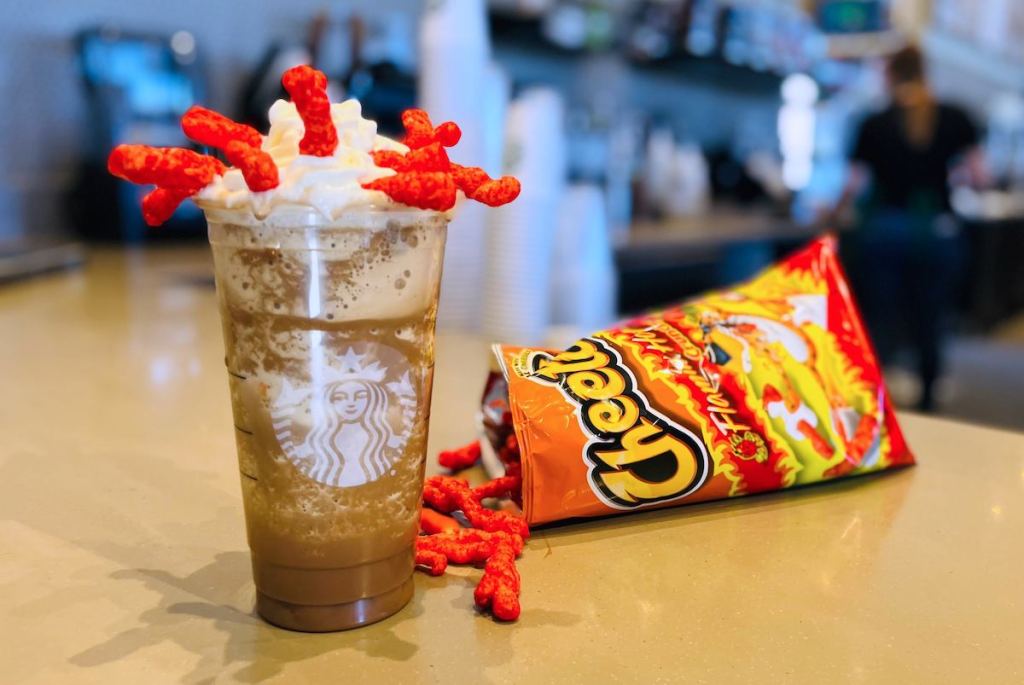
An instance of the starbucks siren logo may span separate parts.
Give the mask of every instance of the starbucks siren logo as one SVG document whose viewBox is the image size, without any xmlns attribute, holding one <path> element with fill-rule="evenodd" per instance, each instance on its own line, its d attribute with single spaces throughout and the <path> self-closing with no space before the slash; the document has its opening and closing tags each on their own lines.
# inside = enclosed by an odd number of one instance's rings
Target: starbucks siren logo
<svg viewBox="0 0 1024 685">
<path fill-rule="evenodd" d="M 402 454 L 415 418 L 417 398 L 407 370 L 400 377 L 389 381 L 389 369 L 350 348 L 340 357 L 331 357 L 317 371 L 311 384 L 297 387 L 285 380 L 272 407 L 272 417 L 275 434 L 287 458 L 306 475 L 320 483 L 338 487 L 352 487 L 374 481 L 389 473 Z"/>
</svg>

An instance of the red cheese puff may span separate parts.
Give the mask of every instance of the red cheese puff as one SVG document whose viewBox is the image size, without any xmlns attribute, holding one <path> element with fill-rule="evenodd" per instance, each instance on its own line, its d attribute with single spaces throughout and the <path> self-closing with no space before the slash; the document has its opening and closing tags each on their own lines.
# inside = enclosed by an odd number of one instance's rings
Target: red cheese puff
<svg viewBox="0 0 1024 685">
<path fill-rule="evenodd" d="M 370 153 L 374 161 L 375 165 L 379 167 L 392 169 L 399 172 L 408 170 L 409 166 L 404 153 L 392 150 L 375 150 Z"/>
<path fill-rule="evenodd" d="M 496 532 L 491 535 L 497 536 L 496 537 L 497 542 L 510 546 L 516 557 L 520 556 L 525 547 L 525 539 L 520 535 L 501 532 Z"/>
<path fill-rule="evenodd" d="M 411 151 L 405 157 L 409 170 L 428 172 L 434 171 L 449 172 L 451 168 L 450 160 L 441 144 L 436 142 Z"/>
<path fill-rule="evenodd" d="M 448 562 L 447 558 L 441 553 L 428 549 L 421 549 L 417 546 L 415 553 L 415 563 L 416 567 L 425 569 L 431 576 L 439 576 L 443 574 L 447 568 Z"/>
<path fill-rule="evenodd" d="M 364 188 L 383 192 L 396 201 L 410 206 L 428 210 L 446 211 L 454 206 L 456 201 L 456 187 L 449 174 L 438 171 L 433 172 L 408 172 L 382 178 L 363 184 Z"/>
<path fill-rule="evenodd" d="M 435 140 L 445 147 L 452 147 L 456 145 L 461 138 L 461 130 L 459 126 L 453 122 L 447 121 L 437 126 L 434 133 Z"/>
<path fill-rule="evenodd" d="M 113 175 L 138 184 L 151 184 L 166 188 L 180 189 L 195 192 L 209 184 L 215 176 L 223 174 L 226 169 L 223 163 L 213 157 L 180 148 L 158 148 L 142 145 L 117 145 L 108 157 L 108 170 Z"/>
<path fill-rule="evenodd" d="M 502 531 L 519 535 L 524 538 L 528 538 L 530 533 L 526 520 L 507 511 L 495 511 L 482 506 L 470 491 L 461 503 L 461 509 L 463 513 L 473 526 L 488 531 Z"/>
<path fill-rule="evenodd" d="M 423 499 L 426 504 L 443 513 L 450 513 L 459 509 L 462 503 L 462 494 L 471 491 L 467 480 L 439 475 L 426 478 L 424 485 Z"/>
<path fill-rule="evenodd" d="M 431 534 L 441 533 L 447 531 L 460 530 L 461 526 L 455 519 L 428 508 L 422 508 L 420 515 L 420 529 L 422 533 Z"/>
<path fill-rule="evenodd" d="M 277 165 L 270 155 L 257 147 L 253 147 L 243 142 L 235 140 L 229 142 L 224 149 L 225 154 L 230 163 L 239 168 L 249 189 L 255 192 L 267 191 L 279 186 L 279 177 Z"/>
<path fill-rule="evenodd" d="M 432 142 L 433 136 L 433 126 L 428 114 L 424 110 L 418 109 L 409 109 L 404 111 L 401 116 L 402 125 L 406 132 L 403 142 L 408 146 L 413 149 Z"/>
<path fill-rule="evenodd" d="M 506 468 L 506 475 L 513 475 L 513 466 L 515 470 L 514 474 L 520 473 L 521 461 L 517 439 L 514 433 L 510 433 L 506 439 L 505 443 L 498 451 L 498 456 Z"/>
<path fill-rule="evenodd" d="M 415 549 L 431 551 L 444 555 L 448 562 L 458 564 L 474 564 L 483 563 L 495 553 L 500 545 L 509 546 L 517 556 L 522 551 L 524 544 L 522 537 L 502 532 L 490 532 L 464 528 L 457 531 L 449 531 L 433 535 L 417 537 Z"/>
<path fill-rule="evenodd" d="M 489 498 L 499 498 L 512 497 L 519 494 L 521 487 L 521 478 L 517 475 L 505 475 L 473 488 L 473 494 L 479 500 Z"/>
<path fill-rule="evenodd" d="M 180 204 L 193 193 L 189 191 L 177 189 L 157 188 L 144 196 L 141 203 L 144 220 L 150 226 L 158 226 L 166 222 L 173 214 Z"/>
<path fill-rule="evenodd" d="M 513 487 L 509 487 L 507 493 L 502 497 L 507 497 L 518 506 L 521 511 L 522 505 L 522 487 L 521 464 L 517 461 L 509 461 L 505 463 L 505 474 L 503 478 L 515 479 L 515 483 Z"/>
<path fill-rule="evenodd" d="M 502 531 L 513 534 L 519 535 L 525 539 L 529 537 L 529 529 L 525 520 L 508 512 L 491 510 L 483 507 L 473 493 L 466 481 L 444 476 L 434 476 L 427 479 L 424 490 L 424 501 L 445 514 L 460 509 L 474 527 L 489 532 Z"/>
<path fill-rule="evenodd" d="M 445 513 L 449 513 L 457 509 L 458 503 L 452 495 L 452 490 L 446 483 L 442 486 L 442 477 L 435 476 L 426 479 L 424 486 L 423 499 L 424 502 L 438 511 Z M 468 482 L 463 480 L 451 478 L 447 478 L 446 480 L 463 484 L 468 489 Z"/>
<path fill-rule="evenodd" d="M 505 465 L 505 476 L 512 476 L 521 477 L 521 463 L 517 461 L 511 461 Z"/>
<path fill-rule="evenodd" d="M 519 617 L 521 610 L 519 599 L 521 587 L 521 579 L 515 564 L 517 553 L 511 542 L 501 541 L 494 552 L 489 558 L 485 566 L 484 573 L 474 592 L 474 602 L 482 609 L 490 608 L 492 615 L 499 620 L 514 621 Z"/>
<path fill-rule="evenodd" d="M 520 182 L 514 177 L 506 176 L 496 179 L 492 179 L 481 169 L 477 167 L 469 167 L 452 164 L 453 178 L 456 184 L 469 198 L 490 206 L 499 206 L 511 202 L 517 198 L 521 190 Z"/>
<path fill-rule="evenodd" d="M 509 176 L 504 176 L 498 179 L 488 181 L 481 185 L 472 193 L 466 193 L 469 198 L 486 205 L 495 207 L 510 203 L 518 197 L 521 191 L 521 184 L 517 178 Z"/>
<path fill-rule="evenodd" d="M 487 181 L 491 180 L 487 173 L 482 169 L 478 167 L 472 167 L 455 164 L 452 165 L 453 179 L 458 187 L 468 196 Z"/>
<path fill-rule="evenodd" d="M 458 532 L 450 532 L 427 536 L 421 536 L 416 539 L 416 550 L 426 550 L 441 554 L 451 563 L 462 564 L 471 564 L 484 563 L 494 552 L 498 541 L 490 533 L 471 529 L 464 529 Z"/>
<path fill-rule="evenodd" d="M 418 149 L 434 143 L 438 143 L 445 147 L 451 147 L 457 144 L 461 137 L 461 129 L 453 122 L 445 122 L 435 128 L 426 112 L 420 109 L 410 109 L 403 112 L 402 117 L 402 124 L 406 131 L 406 135 L 403 142 L 412 149 Z"/>
<path fill-rule="evenodd" d="M 481 169 L 474 167 L 464 167 L 451 163 L 444 148 L 455 145 L 461 137 L 461 130 L 452 122 L 446 122 L 435 128 L 426 112 L 416 109 L 403 111 L 402 120 L 406 132 L 405 143 L 411 149 L 406 153 L 391 151 L 377 151 L 372 153 L 377 166 L 396 170 L 396 175 L 363 184 L 364 188 L 383 192 L 395 201 L 418 208 L 444 211 L 453 207 L 456 200 L 456 189 L 461 189 L 467 197 L 491 206 L 496 206 L 513 201 L 521 191 L 519 180 L 511 177 L 492 179 Z"/>
<path fill-rule="evenodd" d="M 231 141 L 239 141 L 259 150 L 262 144 L 262 135 L 254 128 L 234 121 L 215 111 L 199 106 L 193 106 L 182 116 L 181 125 L 184 132 L 190 139 L 200 144 L 224 150 Z"/>
<path fill-rule="evenodd" d="M 403 153 L 391 150 L 378 150 L 370 152 L 377 167 L 389 168 L 399 172 L 418 171 L 437 171 L 448 172 L 452 166 L 445 151 L 439 143 L 433 143 L 422 148 Z"/>
<path fill-rule="evenodd" d="M 476 503 L 475 507 L 471 506 L 469 511 L 463 511 L 472 524 L 485 530 L 496 531 L 503 531 L 525 538 L 529 537 L 530 531 L 526 520 L 513 512 L 501 510 L 497 511 L 486 508 L 474 499 L 472 501 Z"/>
<path fill-rule="evenodd" d="M 473 441 L 473 442 L 459 448 L 440 452 L 438 456 L 438 461 L 441 466 L 452 471 L 460 471 L 471 467 L 479 461 L 481 456 L 481 447 L 479 441 Z"/>
<path fill-rule="evenodd" d="M 331 118 L 330 103 L 326 90 L 327 78 L 323 73 L 307 65 L 300 65 L 286 71 L 282 78 L 282 84 L 291 97 L 304 124 L 305 132 L 299 146 L 300 153 L 315 156 L 326 157 L 333 155 L 338 143 L 337 132 Z"/>
</svg>

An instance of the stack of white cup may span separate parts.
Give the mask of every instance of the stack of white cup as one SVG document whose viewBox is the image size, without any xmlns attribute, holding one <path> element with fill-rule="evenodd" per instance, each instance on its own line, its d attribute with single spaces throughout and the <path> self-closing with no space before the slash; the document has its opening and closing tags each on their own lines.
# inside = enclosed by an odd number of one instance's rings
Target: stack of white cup
<svg viewBox="0 0 1024 685">
<path fill-rule="evenodd" d="M 599 186 L 588 184 L 573 184 L 566 190 L 558 210 L 558 222 L 553 255 L 554 270 L 551 285 L 551 318 L 554 329 L 548 333 L 558 338 L 561 343 L 607 327 L 616 317 L 617 279 L 607 218 L 605 194 Z"/>
<path fill-rule="evenodd" d="M 461 156 L 471 156 L 464 163 L 478 164 L 482 162 L 483 150 L 483 109 L 481 96 L 491 58 L 491 50 L 486 18 L 486 9 L 483 0 L 434 0 L 424 11 L 420 27 L 419 42 L 419 103 L 436 122 L 452 120 L 459 124 L 463 133 L 458 149 Z"/>
<path fill-rule="evenodd" d="M 482 93 L 483 117 L 483 161 L 481 165 L 488 174 L 495 177 L 501 176 L 504 172 L 505 133 L 511 89 L 510 79 L 505 71 L 497 64 L 492 62 L 486 67 L 484 89 Z"/>
<path fill-rule="evenodd" d="M 419 37 L 419 105 L 431 115 L 435 123 L 449 120 L 457 122 L 462 130 L 461 140 L 452 155 L 454 160 L 466 165 L 483 166 L 487 161 L 488 146 L 485 142 L 485 106 L 481 95 L 486 85 L 491 53 L 484 0 L 435 0 L 424 10 Z M 449 226 L 438 316 L 439 326 L 472 331 L 478 327 L 484 271 L 486 209 L 472 202 L 462 202 L 456 210 L 455 217 Z"/>
<path fill-rule="evenodd" d="M 560 94 L 549 88 L 533 88 L 523 92 L 509 107 L 506 128 L 505 172 L 516 176 L 522 184 L 522 192 L 517 201 L 493 211 L 488 227 L 486 273 L 482 319 L 484 330 L 491 338 L 507 343 L 534 344 L 543 341 L 550 323 L 550 287 L 553 264 L 552 253 L 559 204 L 564 191 L 566 171 L 566 141 L 564 127 L 564 107 Z"/>
</svg>

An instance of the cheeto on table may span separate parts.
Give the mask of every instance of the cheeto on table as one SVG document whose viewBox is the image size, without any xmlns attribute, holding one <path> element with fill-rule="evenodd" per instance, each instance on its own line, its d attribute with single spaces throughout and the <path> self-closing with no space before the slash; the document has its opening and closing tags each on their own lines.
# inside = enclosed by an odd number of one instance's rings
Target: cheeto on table
<svg viewBox="0 0 1024 685">
<path fill-rule="evenodd" d="M 536 530 L 521 560 L 523 614 L 516 624 L 500 624 L 474 611 L 472 593 L 480 570 L 456 567 L 440 579 L 417 574 L 414 601 L 395 616 L 374 626 L 340 634 L 304 635 L 275 629 L 255 617 L 218 317 L 208 247 L 93 252 L 85 268 L 0 287 L 0 433 L 0 641 L 4 646 L 0 683 L 410 682 L 874 682 L 1005 683 L 1024 681 L 1024 589 L 1020 582 L 1024 544 L 1024 436 L 912 415 L 901 418 L 919 467 L 805 490 Z M 440 332 L 430 454 L 470 439 L 474 409 L 489 361 L 486 340 Z"/>
</svg>

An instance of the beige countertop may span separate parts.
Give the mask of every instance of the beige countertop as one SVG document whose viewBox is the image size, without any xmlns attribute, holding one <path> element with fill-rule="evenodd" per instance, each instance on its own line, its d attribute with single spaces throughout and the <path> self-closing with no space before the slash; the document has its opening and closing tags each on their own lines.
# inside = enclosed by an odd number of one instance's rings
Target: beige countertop
<svg viewBox="0 0 1024 685">
<path fill-rule="evenodd" d="M 480 571 L 460 568 L 438 579 L 417 574 L 415 598 L 401 613 L 377 625 L 343 634 L 305 635 L 272 628 L 255 618 L 217 313 L 205 250 L 191 248 L 129 253 L 97 252 L 84 270 L 0 287 L 0 646 L 0 683 L 29 683 L 406 682 L 709 682 L 1024 683 L 1024 436 L 909 415 L 902 419 L 919 468 L 794 492 L 682 508 L 536 531 L 521 561 L 523 614 L 518 624 L 499 624 L 473 610 L 472 590 Z M 442 335 L 434 407 L 433 448 L 466 440 L 488 356 L 483 342 Z"/>
</svg>

